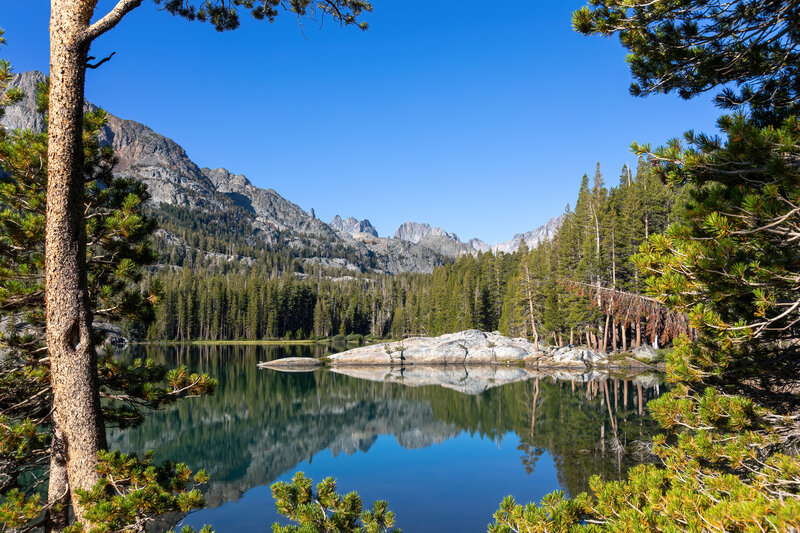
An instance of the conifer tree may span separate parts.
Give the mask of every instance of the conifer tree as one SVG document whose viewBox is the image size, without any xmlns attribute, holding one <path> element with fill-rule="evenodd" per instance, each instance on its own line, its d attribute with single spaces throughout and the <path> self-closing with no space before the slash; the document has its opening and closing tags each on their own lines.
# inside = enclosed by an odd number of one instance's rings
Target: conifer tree
<svg viewBox="0 0 800 533">
<path fill-rule="evenodd" d="M 0 312 L 5 327 L 0 339 L 4 352 L 0 367 L 0 426 L 0 493 L 3 497 L 0 516 L 5 528 L 24 530 L 42 526 L 51 531 L 66 527 L 69 501 L 67 455 L 59 421 L 53 417 L 53 360 L 45 340 L 45 193 L 48 182 L 48 135 L 22 131 L 0 133 Z M 149 196 L 140 182 L 115 178 L 111 171 L 115 162 L 112 150 L 100 146 L 97 135 L 107 116 L 101 109 L 84 115 L 82 183 L 84 187 L 87 281 L 89 309 L 96 319 L 140 321 L 149 317 L 161 291 L 156 286 L 144 293 L 131 288 L 141 280 L 141 268 L 154 260 L 149 239 L 155 226 L 142 212 L 142 206 Z M 140 423 L 143 409 L 155 407 L 189 395 L 212 392 L 215 384 L 208 376 L 190 375 L 184 367 L 170 372 L 148 360 L 127 364 L 115 360 L 109 350 L 99 355 L 92 378 L 102 416 L 100 441 L 105 442 L 104 422 L 125 426 Z M 105 506 L 103 518 L 111 524 L 143 526 L 154 514 L 180 508 L 186 510 L 202 504 L 198 493 L 191 490 L 189 472 L 183 466 L 167 464 L 157 469 L 147 457 L 142 462 L 134 457 L 106 453 L 94 459 L 101 468 L 124 477 L 134 470 L 159 472 L 146 489 L 160 502 L 143 502 L 131 483 L 123 482 L 114 488 L 118 502 L 125 507 L 107 508 L 111 493 L 93 486 L 98 493 L 76 492 L 72 495 L 93 508 Z M 47 473 L 47 503 L 40 501 L 42 487 L 25 482 L 26 476 Z M 42 86 L 38 99 L 42 111 L 47 108 L 47 85 Z M 103 337 L 92 327 L 93 342 Z"/>
<path fill-rule="evenodd" d="M 54 419 L 63 435 L 68 461 L 69 489 L 75 497 L 77 489 L 89 489 L 100 479 L 95 467 L 98 453 L 105 445 L 98 396 L 95 383 L 96 355 L 91 336 L 91 311 L 87 291 L 85 255 L 87 239 L 83 215 L 84 196 L 83 177 L 84 159 L 83 136 L 84 87 L 86 69 L 98 67 L 105 59 L 91 65 L 89 51 L 94 41 L 120 23 L 127 14 L 141 6 L 143 0 L 118 0 L 112 9 L 95 20 L 96 0 L 51 0 L 50 41 L 50 67 L 51 83 L 49 96 L 48 161 L 49 175 L 47 195 L 46 238 L 46 304 L 47 340 L 54 386 Z M 286 5 L 277 1 L 256 2 L 249 0 L 199 0 L 196 4 L 188 0 L 156 0 L 156 4 L 171 14 L 212 24 L 217 31 L 235 29 L 239 24 L 240 12 L 248 12 L 257 19 L 272 20 L 284 9 L 301 18 L 314 13 L 330 18 L 344 25 L 357 25 L 366 30 L 366 23 L 358 19 L 362 12 L 371 10 L 371 4 L 363 0 L 293 0 Z M 80 520 L 85 510 L 77 503 L 74 512 Z"/>
</svg>

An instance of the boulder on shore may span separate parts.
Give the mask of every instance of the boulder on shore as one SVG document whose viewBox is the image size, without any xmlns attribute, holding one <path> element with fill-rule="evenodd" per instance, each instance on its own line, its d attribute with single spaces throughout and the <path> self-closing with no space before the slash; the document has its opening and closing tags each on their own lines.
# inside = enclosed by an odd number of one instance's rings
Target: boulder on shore
<svg viewBox="0 0 800 533">
<path fill-rule="evenodd" d="M 426 365 L 486 365 L 523 364 L 529 366 L 566 367 L 589 367 L 606 362 L 606 355 L 583 348 L 571 346 L 555 349 L 540 343 L 538 351 L 535 344 L 523 338 L 512 338 L 506 337 L 497 332 L 488 333 L 477 330 L 467 330 L 462 332 L 433 337 L 417 337 L 391 342 L 357 348 L 329 356 L 327 361 L 332 367 L 343 366 L 378 365 L 389 366 Z"/>
<path fill-rule="evenodd" d="M 647 363 L 651 363 L 659 359 L 659 355 L 655 348 L 647 344 L 643 344 L 632 351 L 633 356 L 640 361 Z"/>
</svg>

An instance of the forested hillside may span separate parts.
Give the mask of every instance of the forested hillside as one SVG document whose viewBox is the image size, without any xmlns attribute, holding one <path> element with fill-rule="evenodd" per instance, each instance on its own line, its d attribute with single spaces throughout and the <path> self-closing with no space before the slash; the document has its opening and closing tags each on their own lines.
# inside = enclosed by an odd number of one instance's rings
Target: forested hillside
<svg viewBox="0 0 800 533">
<path fill-rule="evenodd" d="M 623 167 L 617 186 L 607 187 L 598 163 L 593 178 L 582 176 L 573 209 L 567 206 L 560 229 L 552 240 L 544 240 L 531 250 L 524 242 L 515 253 L 490 252 L 466 255 L 427 274 L 382 275 L 354 273 L 330 263 L 328 267 L 305 263 L 302 255 L 285 246 L 257 252 L 233 236 L 250 234 L 248 228 L 233 227 L 224 220 L 197 220 L 197 215 L 174 208 L 160 211 L 159 224 L 165 230 L 160 238 L 161 263 L 170 266 L 157 270 L 151 278 L 163 284 L 163 298 L 147 337 L 153 340 L 304 338 L 319 338 L 352 334 L 399 338 L 417 335 L 436 335 L 472 328 L 501 332 L 508 335 L 538 337 L 548 343 L 585 343 L 599 349 L 625 350 L 644 341 L 665 343 L 687 327 L 681 316 L 667 313 L 658 303 L 640 296 L 644 288 L 631 259 L 648 236 L 663 231 L 685 204 L 685 190 L 666 188 L 642 160 L 635 171 Z M 186 256 L 164 236 L 179 233 L 182 241 L 193 243 L 194 253 Z"/>
</svg>

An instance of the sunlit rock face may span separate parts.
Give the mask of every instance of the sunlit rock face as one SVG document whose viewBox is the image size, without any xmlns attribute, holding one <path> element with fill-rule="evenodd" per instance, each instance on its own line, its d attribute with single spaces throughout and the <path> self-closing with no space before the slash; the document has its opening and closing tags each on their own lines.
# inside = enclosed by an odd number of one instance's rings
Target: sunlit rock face
<svg viewBox="0 0 800 533">
<path fill-rule="evenodd" d="M 538 347 L 527 339 L 506 337 L 497 332 L 488 333 L 477 330 L 467 330 L 461 332 L 434 337 L 416 337 L 393 342 L 358 348 L 330 356 L 329 363 L 333 366 L 376 365 L 402 366 L 417 365 L 495 365 L 524 364 L 528 366 L 567 367 L 586 368 L 605 364 L 608 360 L 606 354 L 579 347 L 570 346 L 555 348 L 540 343 Z"/>
<path fill-rule="evenodd" d="M 343 219 L 337 213 L 329 225 L 337 231 L 352 234 L 367 234 L 378 238 L 378 232 L 372 225 L 369 220 L 365 219 L 360 221 L 351 216 Z"/>
</svg>

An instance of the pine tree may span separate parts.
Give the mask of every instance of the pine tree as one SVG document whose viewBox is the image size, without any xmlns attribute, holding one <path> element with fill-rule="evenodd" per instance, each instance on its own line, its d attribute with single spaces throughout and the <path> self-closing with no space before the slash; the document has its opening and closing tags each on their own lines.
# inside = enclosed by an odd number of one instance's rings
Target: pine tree
<svg viewBox="0 0 800 533">
<path fill-rule="evenodd" d="M 43 525 L 49 529 L 62 529 L 66 524 L 70 492 L 68 488 L 68 444 L 64 438 L 63 421 L 54 410 L 54 361 L 45 337 L 45 243 L 48 136 L 24 132 L 3 132 L 0 141 L 0 286 L 0 309 L 6 328 L 0 340 L 4 350 L 0 375 L 0 410 L 3 430 L 0 434 L 0 466 L 2 472 L 0 518 L 8 529 L 28 528 L 46 508 Z M 84 234 L 88 237 L 85 251 L 87 300 L 90 316 L 107 321 L 147 319 L 161 292 L 156 284 L 144 293 L 131 288 L 141 280 L 141 268 L 155 259 L 148 240 L 155 226 L 142 212 L 143 202 L 148 198 L 146 188 L 138 182 L 114 178 L 111 170 L 115 162 L 111 149 L 101 148 L 96 135 L 105 122 L 106 114 L 98 110 L 84 115 L 82 183 L 84 190 L 82 211 L 86 213 Z M 193 376 L 181 368 L 171 372 L 146 360 L 128 365 L 115 360 L 109 351 L 99 355 L 91 382 L 102 417 L 97 442 L 105 443 L 105 422 L 127 426 L 141 422 L 143 409 L 174 401 L 187 395 L 212 392 L 215 384 L 208 376 Z M 178 495 L 190 487 L 188 483 L 168 485 L 178 473 L 170 464 L 161 469 L 161 484 L 149 487 L 165 507 L 177 509 L 180 498 L 191 508 L 201 503 L 197 492 Z M 49 479 L 47 507 L 43 505 L 34 487 L 26 487 L 23 480 L 28 473 L 48 471 Z M 153 515 L 130 495 L 131 484 L 122 483 L 119 494 L 138 515 L 129 523 L 143 525 Z M 117 472 L 147 464 L 128 456 L 122 465 L 113 454 L 92 459 L 111 471 Z M 46 86 L 40 88 L 39 102 L 46 108 Z M 98 332 L 91 327 L 92 342 L 102 340 Z M 73 492 L 74 497 L 83 499 L 86 493 Z M 126 519 L 113 513 L 112 522 Z M 166 379 L 166 386 L 157 384 Z"/>
</svg>

